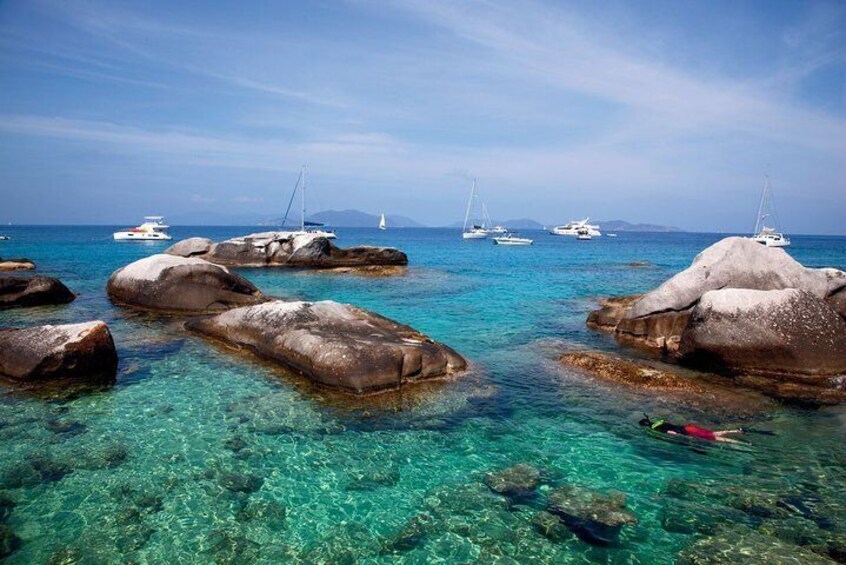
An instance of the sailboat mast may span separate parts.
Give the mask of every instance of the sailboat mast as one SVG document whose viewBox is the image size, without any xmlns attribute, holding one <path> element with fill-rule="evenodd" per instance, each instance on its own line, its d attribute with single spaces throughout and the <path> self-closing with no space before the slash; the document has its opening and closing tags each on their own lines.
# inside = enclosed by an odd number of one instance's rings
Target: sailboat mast
<svg viewBox="0 0 846 565">
<path fill-rule="evenodd" d="M 306 195 L 306 165 L 302 165 L 302 180 L 301 203 L 301 230 L 305 233 L 305 228 L 306 200 L 305 201 Z"/>
<path fill-rule="evenodd" d="M 472 205 L 474 200 L 476 189 L 476 179 L 474 179 L 471 190 L 471 194 L 468 203 L 464 224 L 463 231 L 467 231 L 467 224 L 469 220 Z"/>
<path fill-rule="evenodd" d="M 753 235 L 758 235 L 763 227 L 764 211 L 765 201 L 766 201 L 769 184 L 769 176 L 765 175 L 764 185 L 762 191 L 761 199 L 759 204 L 759 208 Z"/>
</svg>

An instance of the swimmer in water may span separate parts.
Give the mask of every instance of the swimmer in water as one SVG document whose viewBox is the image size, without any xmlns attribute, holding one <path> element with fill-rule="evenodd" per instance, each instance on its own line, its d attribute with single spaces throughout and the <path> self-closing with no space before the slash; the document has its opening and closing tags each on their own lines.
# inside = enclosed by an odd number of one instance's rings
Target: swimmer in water
<svg viewBox="0 0 846 565">
<path fill-rule="evenodd" d="M 644 414 L 644 418 L 639 421 L 640 426 L 647 427 L 657 432 L 673 435 L 686 436 L 694 437 L 705 440 L 732 443 L 744 443 L 726 436 L 746 433 L 742 428 L 735 429 L 714 431 L 691 424 L 683 425 L 677 425 L 671 423 L 665 419 L 659 419 L 652 421 L 648 416 Z"/>
</svg>

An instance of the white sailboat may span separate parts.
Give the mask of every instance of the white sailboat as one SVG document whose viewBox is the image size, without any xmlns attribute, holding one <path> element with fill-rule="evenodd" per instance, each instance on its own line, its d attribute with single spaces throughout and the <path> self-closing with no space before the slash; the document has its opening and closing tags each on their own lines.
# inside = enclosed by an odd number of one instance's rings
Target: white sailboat
<svg viewBox="0 0 846 565">
<path fill-rule="evenodd" d="M 474 222 L 470 224 L 471 213 L 474 209 L 478 196 L 476 188 L 476 181 L 474 178 L 473 182 L 467 208 L 462 235 L 463 239 L 484 239 L 488 237 L 490 233 L 486 225 L 486 221 L 484 217 L 485 211 L 483 207 L 481 219 L 478 224 Z M 470 226 L 468 230 L 468 223 Z"/>
<path fill-rule="evenodd" d="M 379 229 L 383 231 L 387 229 L 387 225 L 386 218 L 384 213 L 381 213 L 381 215 L 379 225 Z"/>
<path fill-rule="evenodd" d="M 337 235 L 331 230 L 322 229 L 324 224 L 316 222 L 311 222 L 306 220 L 306 183 L 307 167 L 303 165 L 282 222 L 282 226 L 285 226 L 292 205 L 298 189 L 300 190 L 301 198 L 301 219 L 300 230 L 294 233 L 311 234 L 319 235 L 328 239 L 336 239 Z"/>
<path fill-rule="evenodd" d="M 787 247 L 791 245 L 789 238 L 777 230 L 778 226 L 778 221 L 776 216 L 774 203 L 771 192 L 771 185 L 769 176 L 765 174 L 765 180 L 758 212 L 758 216 L 753 234 L 752 239 L 757 242 L 768 247 Z M 768 221 L 772 223 L 773 228 L 766 225 Z"/>
</svg>

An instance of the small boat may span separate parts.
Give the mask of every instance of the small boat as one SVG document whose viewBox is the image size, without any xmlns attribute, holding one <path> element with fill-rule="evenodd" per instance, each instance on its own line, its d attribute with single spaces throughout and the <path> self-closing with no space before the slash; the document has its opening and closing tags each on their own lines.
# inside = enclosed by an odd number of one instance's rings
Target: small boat
<svg viewBox="0 0 846 565">
<path fill-rule="evenodd" d="M 789 238 L 775 228 L 777 227 L 769 227 L 765 224 L 768 220 L 772 221 L 774 226 L 778 225 L 773 198 L 771 192 L 771 185 L 769 176 L 765 174 L 765 180 L 759 207 L 758 218 L 755 225 L 754 234 L 750 239 L 768 247 L 787 247 L 791 245 Z"/>
<path fill-rule="evenodd" d="M 489 229 L 490 233 L 497 234 L 507 234 L 509 230 L 505 227 L 500 225 L 498 225 L 491 228 Z"/>
<path fill-rule="evenodd" d="M 471 225 L 471 213 L 475 212 L 478 196 L 476 186 L 476 181 L 474 178 L 468 203 L 462 234 L 462 239 L 486 239 L 491 233 L 487 226 L 486 217 L 487 219 L 487 211 L 485 205 L 482 203 L 481 216 L 481 221 L 477 223 L 474 221 Z"/>
<path fill-rule="evenodd" d="M 524 246 L 533 244 L 533 239 L 518 237 L 518 234 L 513 232 L 509 232 L 503 235 L 493 238 L 494 243 L 498 245 Z"/>
<path fill-rule="evenodd" d="M 577 240 L 591 240 L 592 236 L 590 230 L 585 227 L 581 227 L 577 232 Z"/>
<path fill-rule="evenodd" d="M 387 228 L 386 218 L 384 213 L 382 213 L 381 216 L 379 225 L 379 229 L 383 231 Z"/>
<path fill-rule="evenodd" d="M 164 216 L 145 216 L 143 225 L 133 228 L 129 228 L 125 230 L 116 232 L 112 235 L 115 241 L 165 241 L 173 239 L 165 230 L 170 227 L 164 223 Z"/>
<path fill-rule="evenodd" d="M 3 241 L 10 240 L 10 237 L 5 235 L 0 235 L 0 241 Z"/>
<path fill-rule="evenodd" d="M 587 229 L 589 233 L 592 237 L 598 237 L 602 236 L 599 225 L 589 224 L 589 218 L 585 218 L 584 220 L 578 221 L 572 221 L 564 225 L 554 227 L 549 233 L 553 235 L 566 236 L 578 236 L 579 232 L 582 228 Z"/>
</svg>

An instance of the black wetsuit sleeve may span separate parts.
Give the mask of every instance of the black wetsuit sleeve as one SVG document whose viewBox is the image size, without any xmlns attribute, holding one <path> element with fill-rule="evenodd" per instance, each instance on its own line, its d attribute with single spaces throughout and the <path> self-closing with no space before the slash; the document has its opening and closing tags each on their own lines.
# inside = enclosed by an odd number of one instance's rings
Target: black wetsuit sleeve
<svg viewBox="0 0 846 565">
<path fill-rule="evenodd" d="M 671 432 L 680 435 L 688 435 L 687 431 L 685 430 L 684 426 L 680 426 L 669 423 L 663 423 L 655 428 L 653 428 L 657 431 L 664 433 L 669 433 Z"/>
</svg>

